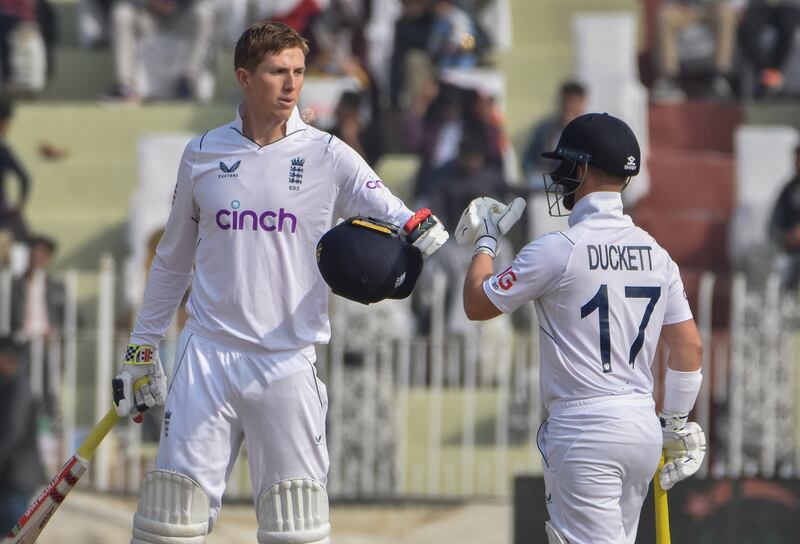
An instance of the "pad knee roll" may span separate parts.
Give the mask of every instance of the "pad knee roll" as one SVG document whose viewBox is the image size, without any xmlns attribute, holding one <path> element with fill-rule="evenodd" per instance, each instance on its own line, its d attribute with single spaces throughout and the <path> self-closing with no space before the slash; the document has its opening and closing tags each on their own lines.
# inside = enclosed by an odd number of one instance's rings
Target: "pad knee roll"
<svg viewBox="0 0 800 544">
<path fill-rule="evenodd" d="M 157 470 L 146 475 L 140 489 L 139 505 L 133 521 L 133 537 L 130 544 L 204 544 L 208 532 L 209 502 L 205 493 L 197 483 L 187 476 L 176 472 Z"/>
<path fill-rule="evenodd" d="M 328 544 L 330 532 L 328 496 L 324 486 L 311 478 L 278 482 L 259 497 L 257 514 L 259 525 L 257 537 L 259 544 Z"/>
</svg>

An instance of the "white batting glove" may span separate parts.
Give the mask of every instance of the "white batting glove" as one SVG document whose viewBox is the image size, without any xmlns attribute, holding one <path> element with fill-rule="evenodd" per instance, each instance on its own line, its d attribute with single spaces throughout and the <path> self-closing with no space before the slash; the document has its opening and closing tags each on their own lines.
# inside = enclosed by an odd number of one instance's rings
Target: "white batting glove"
<svg viewBox="0 0 800 544">
<path fill-rule="evenodd" d="M 406 241 L 419 249 L 422 254 L 422 259 L 427 259 L 447 241 L 449 236 L 441 221 L 426 208 L 422 208 L 411 217 L 399 231 L 400 236 Z"/>
<path fill-rule="evenodd" d="M 112 386 L 115 410 L 120 417 L 124 417 L 130 414 L 135 410 L 142 412 L 154 406 L 164 404 L 166 396 L 166 379 L 157 350 L 149 345 L 128 344 L 121 370 L 112 381 Z M 143 379 L 147 379 L 147 383 L 142 383 L 136 390 L 133 386 Z"/>
<path fill-rule="evenodd" d="M 519 196 L 508 206 L 488 197 L 480 197 L 473 200 L 464 211 L 457 227 L 455 235 L 457 242 L 462 245 L 474 244 L 476 253 L 486 253 L 492 257 L 496 256 L 498 239 L 507 233 L 520 218 L 526 206 L 526 201 Z"/>
<path fill-rule="evenodd" d="M 667 490 L 673 487 L 677 483 L 693 475 L 699 470 L 706 453 L 706 440 L 705 435 L 700 426 L 694 422 L 687 422 L 688 415 L 668 414 L 662 412 L 659 416 L 662 425 L 663 445 L 665 456 L 665 463 L 659 474 L 659 478 L 662 489 Z"/>
</svg>

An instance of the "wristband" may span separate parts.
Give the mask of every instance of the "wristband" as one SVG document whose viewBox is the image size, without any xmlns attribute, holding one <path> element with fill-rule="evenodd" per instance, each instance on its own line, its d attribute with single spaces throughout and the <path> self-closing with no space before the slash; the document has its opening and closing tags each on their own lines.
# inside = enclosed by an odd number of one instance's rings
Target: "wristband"
<svg viewBox="0 0 800 544">
<path fill-rule="evenodd" d="M 497 239 L 490 235 L 486 234 L 481 236 L 476 240 L 473 255 L 480 253 L 484 253 L 488 255 L 493 258 L 495 257 L 497 249 Z"/>
<path fill-rule="evenodd" d="M 670 414 L 688 414 L 693 408 L 698 395 L 702 381 L 702 374 L 700 369 L 688 372 L 678 371 L 672 369 L 668 367 L 666 371 L 663 408 L 663 412 Z"/>
</svg>

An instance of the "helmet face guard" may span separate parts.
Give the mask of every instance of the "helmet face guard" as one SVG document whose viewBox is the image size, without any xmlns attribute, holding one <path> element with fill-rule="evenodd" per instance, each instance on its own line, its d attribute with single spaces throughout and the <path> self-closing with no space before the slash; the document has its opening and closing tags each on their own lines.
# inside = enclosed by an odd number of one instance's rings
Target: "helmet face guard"
<svg viewBox="0 0 800 544">
<path fill-rule="evenodd" d="M 569 215 L 575 203 L 575 194 L 584 182 L 587 172 L 590 155 L 580 151 L 565 149 L 559 149 L 558 156 L 561 160 L 560 165 L 550 173 L 544 173 L 543 178 L 548 205 L 548 213 L 554 217 L 563 217 Z M 584 164 L 584 174 L 582 179 L 577 179 L 577 168 L 579 164 Z"/>
</svg>

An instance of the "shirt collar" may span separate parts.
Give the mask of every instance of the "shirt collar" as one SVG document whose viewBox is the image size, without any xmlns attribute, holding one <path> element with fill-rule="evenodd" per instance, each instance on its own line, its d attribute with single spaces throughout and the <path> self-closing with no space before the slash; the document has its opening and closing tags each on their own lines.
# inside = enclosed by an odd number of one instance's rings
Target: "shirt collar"
<svg viewBox="0 0 800 544">
<path fill-rule="evenodd" d="M 295 106 L 292 111 L 290 117 L 287 121 L 286 130 L 286 135 L 288 135 L 299 130 L 307 128 L 307 125 L 301 119 L 297 106 Z M 238 132 L 243 133 L 243 127 L 242 112 L 244 108 L 244 103 L 242 102 L 237 105 L 234 119 L 230 126 L 238 131 Z"/>
<path fill-rule="evenodd" d="M 627 217 L 623 215 L 623 206 L 621 193 L 615 192 L 596 192 L 586 195 L 577 202 L 569 216 L 568 223 L 570 227 L 591 217 L 596 215 L 608 218 L 612 217 L 621 219 Z"/>
</svg>

